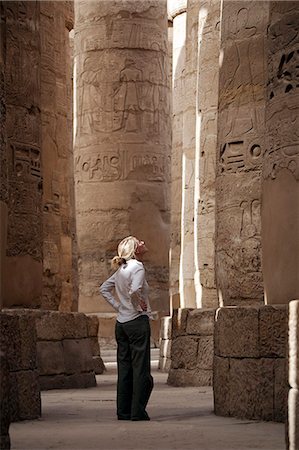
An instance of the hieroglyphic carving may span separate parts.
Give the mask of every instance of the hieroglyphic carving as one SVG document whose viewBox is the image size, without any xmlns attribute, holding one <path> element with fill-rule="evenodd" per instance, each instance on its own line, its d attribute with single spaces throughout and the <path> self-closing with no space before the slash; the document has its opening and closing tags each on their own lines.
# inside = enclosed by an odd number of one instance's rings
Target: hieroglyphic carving
<svg viewBox="0 0 299 450">
<path fill-rule="evenodd" d="M 263 177 L 275 179 L 278 172 L 282 169 L 288 169 L 298 181 L 299 177 L 299 109 L 298 105 L 299 91 L 299 73 L 298 69 L 299 61 L 299 29 L 298 25 L 299 11 L 294 7 L 291 13 L 286 4 L 285 15 L 282 20 L 272 24 L 269 28 L 269 82 L 267 86 L 267 116 L 268 146 L 263 167 Z M 292 9 L 291 3 L 289 8 Z"/>
<path fill-rule="evenodd" d="M 89 151 L 75 157 L 75 169 L 78 179 L 85 182 L 94 182 L 105 181 L 103 182 L 123 181 L 129 179 L 138 179 L 140 169 L 146 169 L 143 173 L 144 178 L 148 181 L 169 181 L 170 177 L 170 157 L 162 153 L 158 153 L 149 148 L 147 152 L 139 148 L 134 151 L 134 144 L 132 144 L 132 149 L 122 148 L 120 151 L 114 150 L 102 152 L 96 151 L 93 152 Z"/>
<path fill-rule="evenodd" d="M 217 225 L 216 252 L 218 285 L 225 305 L 241 302 L 256 302 L 262 300 L 263 290 L 261 269 L 260 202 L 260 193 L 259 183 L 265 145 L 264 109 L 265 105 L 264 87 L 265 83 L 265 39 L 267 27 L 267 4 L 263 2 L 235 2 L 223 1 L 222 45 L 223 59 L 220 71 L 218 136 L 217 187 L 217 210 L 216 221 Z M 231 224 L 229 218 L 233 213 L 234 217 Z M 230 186 L 229 192 L 226 185 Z"/>
</svg>

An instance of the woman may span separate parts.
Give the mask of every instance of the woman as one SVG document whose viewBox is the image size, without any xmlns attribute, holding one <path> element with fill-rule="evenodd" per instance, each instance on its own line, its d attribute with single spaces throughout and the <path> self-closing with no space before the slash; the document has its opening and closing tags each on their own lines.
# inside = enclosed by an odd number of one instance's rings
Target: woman
<svg viewBox="0 0 299 450">
<path fill-rule="evenodd" d="M 118 244 L 118 256 L 113 257 L 112 266 L 118 270 L 100 286 L 100 291 L 103 296 L 112 306 L 118 312 L 115 332 L 117 343 L 117 362 L 118 370 L 117 393 L 117 414 L 118 420 L 130 420 L 135 421 L 150 420 L 145 408 L 148 402 L 153 386 L 153 379 L 150 372 L 150 327 L 149 323 L 150 309 L 148 298 L 149 287 L 145 279 L 145 271 L 141 260 L 147 249 L 144 242 L 130 235 Z M 113 294 L 114 287 L 116 292 L 118 301 Z"/>
</svg>

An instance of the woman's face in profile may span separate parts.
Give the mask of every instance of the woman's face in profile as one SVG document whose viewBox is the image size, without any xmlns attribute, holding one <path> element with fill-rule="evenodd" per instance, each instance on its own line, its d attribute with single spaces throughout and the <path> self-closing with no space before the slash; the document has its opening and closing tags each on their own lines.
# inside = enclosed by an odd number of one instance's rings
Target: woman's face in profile
<svg viewBox="0 0 299 450">
<path fill-rule="evenodd" d="M 145 254 L 148 250 L 148 248 L 146 246 L 144 241 L 140 240 L 137 247 L 135 254 L 138 256 L 141 256 Z"/>
</svg>

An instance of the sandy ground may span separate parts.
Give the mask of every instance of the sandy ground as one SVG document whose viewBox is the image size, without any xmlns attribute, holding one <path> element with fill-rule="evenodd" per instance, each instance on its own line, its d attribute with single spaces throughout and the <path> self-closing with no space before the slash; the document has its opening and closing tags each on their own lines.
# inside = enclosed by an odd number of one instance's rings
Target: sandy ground
<svg viewBox="0 0 299 450">
<path fill-rule="evenodd" d="M 10 432 L 13 450 L 48 450 L 52 449 L 73 450 L 101 449 L 106 450 L 192 450 L 255 450 L 259 449 L 276 450 L 284 450 L 284 425 L 270 422 L 245 421 L 231 418 L 216 417 L 213 413 L 213 404 L 212 387 L 173 388 L 166 384 L 167 375 L 158 372 L 153 361 L 155 385 L 148 407 L 148 412 L 151 417 L 151 422 L 116 421 L 115 412 L 115 401 L 116 381 L 115 364 L 108 361 L 106 373 L 97 377 L 98 385 L 94 388 L 75 390 L 63 390 L 47 391 L 42 393 L 42 405 L 43 415 L 40 420 L 19 422 L 11 425 Z"/>
</svg>

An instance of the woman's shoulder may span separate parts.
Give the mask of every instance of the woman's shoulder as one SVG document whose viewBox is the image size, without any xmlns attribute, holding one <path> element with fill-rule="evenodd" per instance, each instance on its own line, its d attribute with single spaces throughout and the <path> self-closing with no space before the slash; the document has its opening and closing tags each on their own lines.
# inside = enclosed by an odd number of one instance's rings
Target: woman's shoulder
<svg viewBox="0 0 299 450">
<path fill-rule="evenodd" d="M 129 267 L 134 268 L 143 268 L 143 264 L 142 262 L 137 260 L 138 259 L 131 258 L 133 259 L 131 259 L 127 262 L 129 265 Z"/>
</svg>

